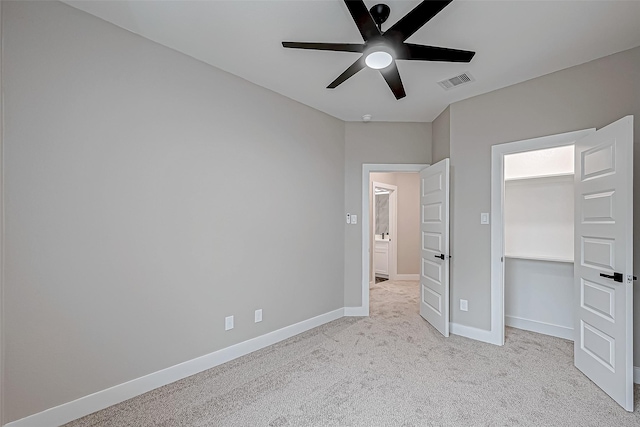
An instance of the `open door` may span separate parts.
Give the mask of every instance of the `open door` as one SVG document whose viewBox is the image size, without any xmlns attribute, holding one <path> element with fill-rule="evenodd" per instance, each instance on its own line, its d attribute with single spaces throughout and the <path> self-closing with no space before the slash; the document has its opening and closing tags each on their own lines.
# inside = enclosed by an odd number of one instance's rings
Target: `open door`
<svg viewBox="0 0 640 427">
<path fill-rule="evenodd" d="M 421 208 L 421 257 L 420 282 L 420 315 L 445 336 L 449 337 L 449 190 L 449 159 L 445 159 L 420 171 L 421 185 Z"/>
<path fill-rule="evenodd" d="M 575 142 L 575 252 L 574 275 L 574 360 L 575 366 L 628 411 L 633 411 L 633 184 L 633 116 L 628 116 Z"/>
</svg>

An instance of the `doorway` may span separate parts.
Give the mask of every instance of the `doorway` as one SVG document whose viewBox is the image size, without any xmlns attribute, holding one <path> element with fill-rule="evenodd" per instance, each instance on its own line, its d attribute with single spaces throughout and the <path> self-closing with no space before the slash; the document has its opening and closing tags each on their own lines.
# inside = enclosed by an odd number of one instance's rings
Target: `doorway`
<svg viewBox="0 0 640 427">
<path fill-rule="evenodd" d="M 397 222 L 397 204 L 398 186 L 387 183 L 374 181 L 372 183 L 372 201 L 371 205 L 372 221 L 372 256 L 370 257 L 372 264 L 370 279 L 376 283 L 388 280 L 395 280 L 397 275 L 397 247 L 398 243 Z M 375 174 L 371 174 L 371 179 L 384 178 L 386 174 Z"/>
<path fill-rule="evenodd" d="M 349 313 L 365 316 L 369 316 L 369 300 L 370 275 L 372 260 L 371 243 L 373 234 L 372 231 L 372 214 L 370 214 L 370 208 L 372 201 L 372 188 L 370 175 L 373 173 L 417 173 L 430 165 L 427 164 L 363 164 L 362 175 L 362 191 L 361 226 L 362 238 L 361 245 L 362 251 L 361 290 L 362 306 L 355 311 Z M 410 280 L 412 277 L 402 277 L 406 280 Z M 416 197 L 420 194 L 418 190 Z M 398 275 L 396 271 L 396 279 Z"/>
<path fill-rule="evenodd" d="M 505 221 L 505 157 L 539 150 L 556 149 L 573 145 L 575 141 L 595 131 L 595 128 L 574 132 L 496 145 L 492 147 L 492 197 L 491 252 L 491 328 L 492 342 L 504 346 L 505 332 L 505 261 L 510 254 L 506 253 Z M 515 256 L 519 256 L 516 248 L 512 246 L 510 249 L 516 250 Z M 532 249 L 526 249 L 530 254 Z"/>
</svg>

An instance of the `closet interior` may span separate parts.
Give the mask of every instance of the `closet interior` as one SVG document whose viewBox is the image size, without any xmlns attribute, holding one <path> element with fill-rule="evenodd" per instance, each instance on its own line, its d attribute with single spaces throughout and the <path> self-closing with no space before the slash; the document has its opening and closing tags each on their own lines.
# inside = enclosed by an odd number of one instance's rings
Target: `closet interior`
<svg viewBox="0 0 640 427">
<path fill-rule="evenodd" d="M 504 187 L 505 289 L 505 325 L 573 340 L 574 186 L 574 145 L 505 155 L 504 160 Z"/>
</svg>

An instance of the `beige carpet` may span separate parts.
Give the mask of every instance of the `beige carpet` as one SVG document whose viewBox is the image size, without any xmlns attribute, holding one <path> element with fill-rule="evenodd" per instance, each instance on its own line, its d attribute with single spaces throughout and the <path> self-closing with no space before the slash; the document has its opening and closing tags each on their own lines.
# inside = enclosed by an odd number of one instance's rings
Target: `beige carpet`
<svg viewBox="0 0 640 427">
<path fill-rule="evenodd" d="M 372 315 L 368 318 L 343 318 L 226 364 L 153 391 L 68 424 L 74 427 L 101 426 L 512 426 L 519 425 L 554 426 L 640 426 L 640 414 L 626 412 L 572 366 L 572 342 L 515 329 L 508 328 L 506 346 L 499 347 L 456 336 L 444 339 L 418 315 L 418 284 L 414 282 L 387 282 L 371 286 Z M 636 411 L 639 407 L 640 386 L 636 385 Z"/>
</svg>

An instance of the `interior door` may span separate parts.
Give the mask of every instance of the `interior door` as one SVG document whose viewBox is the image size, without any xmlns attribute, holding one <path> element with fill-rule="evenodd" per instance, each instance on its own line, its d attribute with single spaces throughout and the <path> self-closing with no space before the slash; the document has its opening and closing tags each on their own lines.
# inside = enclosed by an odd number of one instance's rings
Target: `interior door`
<svg viewBox="0 0 640 427">
<path fill-rule="evenodd" d="M 420 295 L 420 315 L 446 337 L 449 336 L 449 211 L 449 159 L 445 159 L 420 171 L 421 184 L 420 188 L 421 246 Z"/>
<path fill-rule="evenodd" d="M 574 309 L 575 322 L 574 365 L 628 411 L 633 411 L 633 250 L 633 116 L 628 116 L 577 141 L 575 145 L 575 218 Z"/>
</svg>

